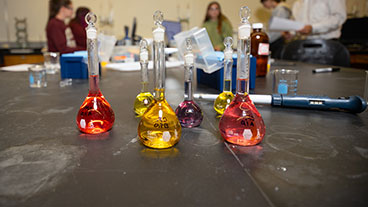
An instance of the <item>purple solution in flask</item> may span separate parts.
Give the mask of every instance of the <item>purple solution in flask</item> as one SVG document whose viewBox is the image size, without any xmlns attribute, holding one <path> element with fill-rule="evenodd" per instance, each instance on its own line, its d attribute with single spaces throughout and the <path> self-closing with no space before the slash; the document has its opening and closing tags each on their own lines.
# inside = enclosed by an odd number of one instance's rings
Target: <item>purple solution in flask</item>
<svg viewBox="0 0 368 207">
<path fill-rule="evenodd" d="M 182 127 L 189 128 L 196 127 L 200 125 L 203 119 L 203 114 L 201 108 L 194 102 L 193 97 L 192 81 L 193 77 L 194 60 L 194 56 L 192 50 L 192 44 L 189 38 L 186 41 L 186 48 L 187 50 L 184 56 L 185 62 L 184 60 L 184 64 L 185 74 L 184 72 L 185 80 L 185 85 L 184 101 L 179 104 L 175 111 L 176 114 Z"/>
</svg>

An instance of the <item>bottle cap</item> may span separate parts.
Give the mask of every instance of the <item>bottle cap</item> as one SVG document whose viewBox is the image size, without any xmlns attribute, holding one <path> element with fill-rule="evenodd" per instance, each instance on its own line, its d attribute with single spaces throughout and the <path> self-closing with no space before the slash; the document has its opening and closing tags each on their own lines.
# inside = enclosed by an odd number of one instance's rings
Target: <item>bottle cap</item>
<svg viewBox="0 0 368 207">
<path fill-rule="evenodd" d="M 238 31 L 239 40 L 240 39 L 245 39 L 249 37 L 251 32 L 251 26 L 247 24 L 246 24 L 239 26 Z"/>
<path fill-rule="evenodd" d="M 239 13 L 241 20 L 241 24 L 238 28 L 238 38 L 241 39 L 246 39 L 250 36 L 251 30 L 251 26 L 248 20 L 249 20 L 251 13 L 250 9 L 246 6 L 242 7 L 241 6 Z"/>
<path fill-rule="evenodd" d="M 140 42 L 140 61 L 148 61 L 148 52 L 147 47 L 148 49 L 148 43 L 146 39 L 142 39 Z"/>
<path fill-rule="evenodd" d="M 184 56 L 185 65 L 193 65 L 194 63 L 194 56 L 192 50 L 192 42 L 190 38 L 187 38 L 186 41 L 186 49 L 187 51 L 185 55 Z"/>
<path fill-rule="evenodd" d="M 224 40 L 225 49 L 224 52 L 224 58 L 227 59 L 232 59 L 233 51 L 232 49 L 233 41 L 232 37 L 226 37 Z"/>
<path fill-rule="evenodd" d="M 96 39 L 97 37 L 97 30 L 94 25 L 97 21 L 97 17 L 94 13 L 90 12 L 85 16 L 85 20 L 88 25 L 87 30 L 86 28 L 87 38 L 90 39 Z"/>
<path fill-rule="evenodd" d="M 153 33 L 153 37 L 154 41 L 158 42 L 163 41 L 164 41 L 164 36 L 165 30 L 161 27 L 156 27 L 158 28 L 154 29 Z"/>
<path fill-rule="evenodd" d="M 253 29 L 262 29 L 263 28 L 263 24 L 261 23 L 253 23 L 252 25 Z"/>
<path fill-rule="evenodd" d="M 164 36 L 165 30 L 162 26 L 163 18 L 163 13 L 161 11 L 157 10 L 154 14 L 153 17 L 154 23 L 156 26 L 156 27 L 153 31 L 153 37 L 154 41 L 158 42 L 163 41 L 164 41 Z"/>
</svg>

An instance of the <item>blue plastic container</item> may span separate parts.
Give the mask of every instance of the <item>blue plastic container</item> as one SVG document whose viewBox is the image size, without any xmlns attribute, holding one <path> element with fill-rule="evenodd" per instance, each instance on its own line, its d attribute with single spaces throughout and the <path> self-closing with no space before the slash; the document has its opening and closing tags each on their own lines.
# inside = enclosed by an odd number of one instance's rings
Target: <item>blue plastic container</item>
<svg viewBox="0 0 368 207">
<path fill-rule="evenodd" d="M 223 90 L 223 78 L 224 80 L 223 73 L 223 68 L 220 69 L 210 74 L 206 73 L 201 69 L 197 69 L 197 83 L 205 85 L 218 90 L 221 91 Z M 250 80 L 249 87 L 250 89 L 254 89 L 255 87 L 256 73 L 256 58 L 252 56 L 251 55 L 250 62 Z M 232 79 L 232 90 L 234 90 L 235 92 L 236 86 L 236 73 L 237 55 L 233 53 L 233 58 Z M 220 61 L 224 61 L 224 53 L 222 52 L 216 52 L 217 55 Z"/>
<path fill-rule="evenodd" d="M 77 51 L 77 52 L 66 54 L 62 54 L 60 58 L 61 72 L 61 79 L 71 78 L 74 79 L 88 79 L 88 56 L 87 51 Z"/>
</svg>

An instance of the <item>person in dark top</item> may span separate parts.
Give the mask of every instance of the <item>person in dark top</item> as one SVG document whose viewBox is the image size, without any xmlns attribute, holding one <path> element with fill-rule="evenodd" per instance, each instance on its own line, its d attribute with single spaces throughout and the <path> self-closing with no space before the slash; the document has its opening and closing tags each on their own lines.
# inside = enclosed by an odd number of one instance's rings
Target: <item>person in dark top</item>
<svg viewBox="0 0 368 207">
<path fill-rule="evenodd" d="M 66 25 L 65 25 L 64 21 L 72 16 L 73 12 L 73 8 L 71 0 L 49 0 L 49 19 L 46 27 L 46 31 L 48 46 L 48 52 L 58 52 L 62 54 L 65 53 L 71 53 L 78 50 L 83 50 L 83 48 L 76 45 L 73 35 L 70 28 Z"/>
<path fill-rule="evenodd" d="M 91 10 L 85 7 L 79 7 L 76 12 L 76 16 L 70 21 L 69 26 L 70 27 L 76 42 L 76 45 L 79 47 L 86 49 L 86 32 L 85 28 L 87 27 L 87 23 L 85 22 L 85 18 L 86 14 Z"/>
</svg>

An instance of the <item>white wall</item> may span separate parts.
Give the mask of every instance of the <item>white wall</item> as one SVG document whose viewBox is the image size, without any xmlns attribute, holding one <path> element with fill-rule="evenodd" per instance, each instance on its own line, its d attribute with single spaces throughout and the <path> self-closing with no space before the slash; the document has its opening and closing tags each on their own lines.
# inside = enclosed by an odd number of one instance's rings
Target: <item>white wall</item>
<svg viewBox="0 0 368 207">
<path fill-rule="evenodd" d="M 211 0 L 135 0 L 131 1 L 125 0 L 72 0 L 75 9 L 79 6 L 87 6 L 98 15 L 108 16 L 110 10 L 114 14 L 113 18 L 114 24 L 111 32 L 119 38 L 123 37 L 123 28 L 125 24 L 131 27 L 134 16 L 137 17 L 138 25 L 137 34 L 146 37 L 150 37 L 153 24 L 152 15 L 154 11 L 160 9 L 164 14 L 165 19 L 170 20 L 178 20 L 178 6 L 184 10 L 189 4 L 190 22 L 190 27 L 200 26 L 204 18 L 206 7 Z M 7 41 L 7 29 L 4 18 L 4 14 L 5 2 L 8 6 L 9 22 L 9 31 L 11 41 L 15 41 L 15 17 L 22 18 L 26 17 L 28 25 L 28 37 L 29 41 L 45 41 L 45 27 L 48 15 L 48 0 L 0 0 L 0 41 Z M 241 6 L 248 5 L 252 10 L 251 22 L 262 22 L 266 23 L 269 17 L 270 13 L 262 7 L 260 0 L 217 0 L 221 5 L 223 13 L 228 17 L 235 29 L 239 21 L 238 11 Z M 358 5 L 358 14 L 364 15 L 367 0 L 347 0 L 347 1 Z M 290 4 L 296 0 L 286 0 Z M 351 4 L 348 8 L 352 8 Z"/>
</svg>

